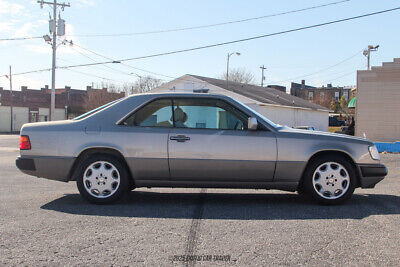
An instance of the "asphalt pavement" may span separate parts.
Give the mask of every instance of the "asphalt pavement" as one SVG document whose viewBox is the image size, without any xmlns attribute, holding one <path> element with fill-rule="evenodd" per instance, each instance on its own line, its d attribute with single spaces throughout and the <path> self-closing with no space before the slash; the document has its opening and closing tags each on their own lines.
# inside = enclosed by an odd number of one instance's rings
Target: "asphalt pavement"
<svg viewBox="0 0 400 267">
<path fill-rule="evenodd" d="M 18 141 L 17 136 L 0 135 L 0 265 L 44 265 L 48 266 L 63 265 L 148 265 L 152 266 L 219 265 L 316 265 L 320 266 L 335 265 L 386 265 L 399 266 L 400 259 L 400 154 L 381 154 L 382 161 L 389 168 L 389 175 L 373 189 L 357 189 L 351 201 L 341 206 L 320 206 L 301 198 L 297 194 L 271 190 L 173 189 L 136 189 L 117 204 L 99 206 L 87 203 L 79 195 L 75 182 L 65 183 L 36 178 L 21 173 L 14 165 L 18 152 L 16 148 Z"/>
</svg>

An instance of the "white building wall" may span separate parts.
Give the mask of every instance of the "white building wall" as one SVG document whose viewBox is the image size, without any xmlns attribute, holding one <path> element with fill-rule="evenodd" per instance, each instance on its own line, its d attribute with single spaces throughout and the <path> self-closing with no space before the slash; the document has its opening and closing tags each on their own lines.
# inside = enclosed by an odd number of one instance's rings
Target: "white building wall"
<svg viewBox="0 0 400 267">
<path fill-rule="evenodd" d="M 29 107 L 13 107 L 13 131 L 17 132 L 21 130 L 22 125 L 29 122 Z M 0 132 L 10 132 L 11 122 L 11 110 L 9 106 L 0 106 Z M 44 121 L 44 115 L 49 119 L 49 108 L 39 108 L 39 121 Z M 55 114 L 55 120 L 65 120 L 65 109 L 56 109 Z"/>
<path fill-rule="evenodd" d="M 13 131 L 20 131 L 22 125 L 28 122 L 29 122 L 29 108 L 25 107 L 13 107 Z"/>
<path fill-rule="evenodd" d="M 39 116 L 38 120 L 41 121 L 39 122 L 46 121 L 46 118 L 48 122 L 49 118 L 49 108 L 39 108 Z"/>
<path fill-rule="evenodd" d="M 11 121 L 10 112 L 10 107 L 4 106 L 0 106 L 0 132 L 10 132 L 10 125 Z"/>
<path fill-rule="evenodd" d="M 209 93 L 222 94 L 233 98 L 247 105 L 275 123 L 292 127 L 297 126 L 312 126 L 321 131 L 328 131 L 329 113 L 328 111 L 316 110 L 295 107 L 276 105 L 272 105 L 261 103 L 255 100 L 219 87 L 213 85 L 187 75 L 152 90 L 151 93 L 170 92 L 193 92 L 193 89 L 209 89 Z"/>
<path fill-rule="evenodd" d="M 45 121 L 46 116 L 48 121 L 50 119 L 49 112 L 49 108 L 39 108 L 39 121 Z M 66 118 L 66 114 L 65 109 L 56 108 L 55 111 L 55 120 L 65 120 Z"/>
<path fill-rule="evenodd" d="M 23 124 L 29 121 L 29 117 L 28 108 L 26 107 L 13 107 L 13 131 L 19 131 Z M 0 132 L 10 132 L 11 122 L 11 108 L 8 106 L 0 106 Z"/>
<path fill-rule="evenodd" d="M 270 120 L 277 124 L 286 125 L 290 127 L 301 126 L 310 126 L 314 127 L 318 130 L 323 131 L 328 131 L 328 120 L 329 115 L 328 111 L 324 112 L 320 111 L 282 106 L 268 105 L 261 105 L 254 104 L 250 105 L 247 105 Z"/>
<path fill-rule="evenodd" d="M 66 118 L 66 113 L 65 109 L 55 109 L 55 120 L 65 120 Z"/>
</svg>

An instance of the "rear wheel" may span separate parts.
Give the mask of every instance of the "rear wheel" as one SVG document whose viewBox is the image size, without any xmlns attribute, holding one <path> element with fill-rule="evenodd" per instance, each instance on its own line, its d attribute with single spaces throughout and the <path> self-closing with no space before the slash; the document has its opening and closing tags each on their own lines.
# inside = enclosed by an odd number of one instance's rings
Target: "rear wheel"
<svg viewBox="0 0 400 267">
<path fill-rule="evenodd" d="M 303 184 L 304 190 L 307 194 L 309 196 L 320 203 L 327 204 L 339 204 L 349 199 L 352 195 L 354 191 L 356 182 L 356 174 L 353 165 L 341 156 L 331 156 L 327 155 L 317 159 L 310 163 L 305 173 Z"/>
<path fill-rule="evenodd" d="M 123 164 L 116 158 L 108 155 L 102 155 L 93 155 L 86 159 L 80 164 L 77 179 L 77 186 L 80 193 L 84 198 L 93 203 L 100 204 L 112 203 L 122 197 L 129 187 L 129 183 L 127 171 Z"/>
</svg>

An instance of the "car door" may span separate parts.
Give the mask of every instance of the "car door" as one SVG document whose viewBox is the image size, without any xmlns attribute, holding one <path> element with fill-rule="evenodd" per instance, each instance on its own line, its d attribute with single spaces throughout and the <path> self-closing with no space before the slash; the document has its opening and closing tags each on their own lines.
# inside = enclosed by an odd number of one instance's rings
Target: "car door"
<svg viewBox="0 0 400 267">
<path fill-rule="evenodd" d="M 138 181 L 143 180 L 170 180 L 168 161 L 168 155 L 167 148 L 169 131 L 173 128 L 172 115 L 172 99 L 156 99 L 140 108 L 124 120 L 119 131 L 119 142 L 124 144 L 125 156 L 129 167 L 132 172 L 134 179 Z"/>
<path fill-rule="evenodd" d="M 276 139 L 274 133 L 266 129 L 252 130 L 247 130 L 248 115 L 224 100 L 213 98 L 181 98 L 173 100 L 174 122 L 174 128 L 170 131 L 168 143 L 170 175 L 172 181 L 204 181 L 227 182 L 265 182 L 272 181 L 274 174 L 277 154 Z"/>
</svg>

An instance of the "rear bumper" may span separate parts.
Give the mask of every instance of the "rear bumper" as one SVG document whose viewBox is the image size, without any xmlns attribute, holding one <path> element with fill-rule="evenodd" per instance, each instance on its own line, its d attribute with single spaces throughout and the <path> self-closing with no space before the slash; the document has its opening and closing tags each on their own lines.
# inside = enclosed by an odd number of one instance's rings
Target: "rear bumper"
<svg viewBox="0 0 400 267">
<path fill-rule="evenodd" d="M 29 175 L 40 177 L 52 180 L 62 181 L 67 182 L 70 177 L 70 171 L 74 162 L 75 158 L 71 157 L 42 157 L 44 156 L 27 157 L 21 156 L 16 159 L 16 165 L 18 169 L 25 173 Z"/>
<path fill-rule="evenodd" d="M 374 188 L 375 185 L 379 182 L 384 179 L 384 178 L 388 173 L 388 171 L 385 165 L 381 164 L 360 164 L 359 167 L 361 176 L 360 179 L 361 187 L 364 188 Z"/>
<path fill-rule="evenodd" d="M 16 160 L 16 166 L 22 171 L 36 171 L 36 166 L 35 168 L 34 160 L 33 159 L 25 158 L 18 157 Z"/>
</svg>

